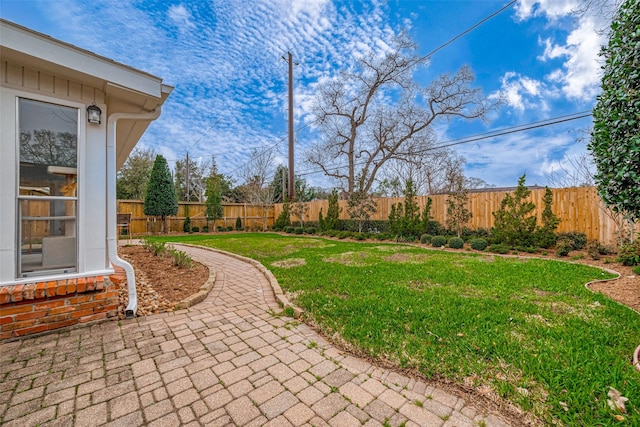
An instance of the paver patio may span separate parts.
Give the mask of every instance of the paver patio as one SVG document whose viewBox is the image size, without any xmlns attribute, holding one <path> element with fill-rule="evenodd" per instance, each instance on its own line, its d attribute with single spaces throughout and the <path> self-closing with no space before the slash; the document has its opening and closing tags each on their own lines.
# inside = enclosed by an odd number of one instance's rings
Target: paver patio
<svg viewBox="0 0 640 427">
<path fill-rule="evenodd" d="M 180 426 L 379 426 L 383 425 L 430 426 L 500 426 L 509 425 L 494 414 L 483 414 L 463 399 L 428 384 L 373 365 L 338 350 L 307 326 L 290 318 L 273 316 L 279 308 L 269 282 L 260 270 L 248 262 L 206 249 L 178 246 L 193 258 L 216 270 L 216 282 L 208 297 L 202 302 L 185 310 L 70 330 L 0 344 L 0 424 L 7 426 Z"/>
</svg>

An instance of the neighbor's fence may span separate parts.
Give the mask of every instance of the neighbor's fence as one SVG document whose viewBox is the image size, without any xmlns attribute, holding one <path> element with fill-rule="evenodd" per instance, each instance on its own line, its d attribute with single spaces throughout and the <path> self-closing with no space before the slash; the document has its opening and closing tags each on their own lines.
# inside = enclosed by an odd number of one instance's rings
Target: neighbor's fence
<svg viewBox="0 0 640 427">
<path fill-rule="evenodd" d="M 235 227 L 237 217 L 241 218 L 242 226 L 254 230 L 265 230 L 273 226 L 273 207 L 263 208 L 246 204 L 223 204 L 223 218 L 215 222 L 217 227 Z M 118 213 L 125 214 L 130 212 L 131 218 L 129 227 L 131 235 L 154 234 L 161 232 L 161 220 L 146 216 L 143 208 L 144 202 L 140 200 L 118 200 Z M 183 225 L 187 215 L 190 219 L 191 227 L 197 227 L 202 231 L 203 227 L 208 225 L 211 232 L 214 228 L 214 221 L 206 221 L 206 207 L 204 203 L 194 202 L 179 202 L 178 214 L 166 219 L 169 232 L 183 232 Z"/>
<path fill-rule="evenodd" d="M 572 231 L 584 232 L 589 239 L 598 240 L 603 243 L 614 243 L 616 239 L 622 224 L 609 209 L 605 208 L 598 195 L 595 187 L 570 187 L 572 188 L 553 189 L 553 212 L 561 219 L 557 232 Z M 467 208 L 471 211 L 473 216 L 467 226 L 473 229 L 482 228 L 491 228 L 494 223 L 494 217 L 492 213 L 499 210 L 501 202 L 508 192 L 503 190 L 495 192 L 479 192 L 469 193 Z M 416 199 L 422 211 L 428 198 L 432 199 L 431 215 L 434 220 L 446 225 L 447 215 L 447 203 L 448 195 L 443 194 L 428 196 L 420 196 Z M 397 198 L 376 198 L 377 210 L 371 220 L 388 220 L 392 204 L 405 202 L 403 197 Z M 316 222 L 321 208 L 325 218 L 328 207 L 328 200 L 308 202 L 309 210 L 304 220 Z M 534 202 L 536 206 L 534 213 L 540 222 L 544 208 L 543 198 L 545 189 L 533 190 L 528 199 Z M 342 208 L 340 219 L 348 219 L 347 208 L 347 201 L 341 199 L 338 204 Z M 274 211 L 276 218 L 282 210 L 282 204 L 277 204 Z M 636 224 L 635 231 L 640 233 L 640 224 Z"/>
<path fill-rule="evenodd" d="M 562 220 L 557 231 L 573 231 L 584 232 L 589 239 L 598 240 L 603 243 L 615 243 L 621 228 L 626 225 L 609 210 L 605 208 L 598 195 L 595 187 L 573 187 L 553 190 L 553 212 Z M 236 218 L 240 217 L 244 228 L 252 230 L 262 230 L 269 229 L 283 209 L 282 203 L 266 208 L 244 204 L 223 204 L 224 217 L 216 222 L 216 226 L 235 227 Z M 502 199 L 510 192 L 504 191 L 469 193 L 468 207 L 473 216 L 467 226 L 474 229 L 481 228 L 491 228 L 494 223 L 493 213 L 499 209 Z M 151 234 L 160 232 L 160 221 L 143 214 L 143 201 L 133 200 L 118 200 L 118 213 L 131 213 L 130 231 L 135 235 Z M 179 202 L 178 215 L 167 219 L 169 232 L 182 232 L 185 217 L 190 216 L 191 226 L 202 229 L 207 223 L 205 215 L 206 207 L 203 203 L 193 202 Z M 446 224 L 448 194 L 417 197 L 418 205 L 423 209 L 429 196 L 432 200 L 431 217 L 442 224 Z M 392 204 L 404 203 L 404 198 L 376 198 L 377 210 L 371 220 L 388 220 Z M 309 209 L 304 221 L 317 221 L 320 209 L 326 217 L 328 200 L 308 202 Z M 534 202 L 536 206 L 534 213 L 540 222 L 544 206 L 543 199 L 544 189 L 533 190 L 528 199 Z M 342 209 L 340 219 L 348 219 L 346 200 L 340 200 L 339 204 Z M 635 231 L 640 233 L 640 224 L 636 224 Z M 209 229 L 213 232 L 213 222 L 209 221 Z M 298 220 L 292 216 L 291 221 Z"/>
</svg>

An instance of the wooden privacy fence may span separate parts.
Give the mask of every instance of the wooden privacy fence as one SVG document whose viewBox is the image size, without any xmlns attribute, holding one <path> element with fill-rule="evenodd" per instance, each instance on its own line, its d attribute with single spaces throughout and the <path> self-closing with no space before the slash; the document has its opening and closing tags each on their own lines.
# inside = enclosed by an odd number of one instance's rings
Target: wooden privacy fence
<svg viewBox="0 0 640 427">
<path fill-rule="evenodd" d="M 242 226 L 254 230 L 265 230 L 273 226 L 274 221 L 273 206 L 263 208 L 246 204 L 232 203 L 234 204 L 223 204 L 223 218 L 215 222 L 217 227 L 235 227 L 237 217 L 241 218 Z M 132 235 L 154 234 L 161 232 L 161 220 L 146 216 L 143 208 L 144 202 L 140 200 L 118 200 L 118 214 L 131 214 L 129 228 Z M 212 232 L 214 228 L 214 221 L 206 221 L 206 207 L 204 203 L 194 202 L 179 202 L 178 215 L 167 217 L 167 224 L 169 232 L 183 232 L 183 224 L 188 215 L 192 227 L 197 227 L 202 231 L 207 224 Z"/>
<path fill-rule="evenodd" d="M 615 243 L 621 228 L 627 225 L 606 208 L 598 196 L 595 187 L 573 187 L 553 190 L 553 212 L 561 219 L 558 232 L 571 231 L 584 232 L 589 239 L 598 240 L 603 243 Z M 243 228 L 253 230 L 265 230 L 271 228 L 284 207 L 281 203 L 268 207 L 261 207 L 237 203 L 235 204 L 223 204 L 224 218 L 216 222 L 217 226 L 235 227 L 236 218 L 241 217 Z M 467 226 L 472 229 L 493 227 L 494 222 L 493 212 L 499 209 L 502 200 L 509 191 L 469 192 L 467 207 L 473 215 Z M 159 221 L 143 214 L 143 201 L 135 200 L 118 200 L 118 213 L 131 213 L 131 218 L 129 227 L 133 235 L 151 234 L 160 232 L 161 226 Z M 182 232 L 186 216 L 190 216 L 191 226 L 201 229 L 207 224 L 205 215 L 206 207 L 203 203 L 193 202 L 180 202 L 177 216 L 167 217 L 169 232 Z M 417 201 L 422 211 L 428 198 L 432 198 L 431 217 L 442 224 L 446 224 L 448 194 L 429 196 L 418 196 Z M 388 220 L 392 204 L 405 202 L 403 197 L 396 198 L 376 198 L 377 210 L 371 220 Z M 317 221 L 320 209 L 326 217 L 328 200 L 319 200 L 308 203 L 308 212 L 305 216 L 305 221 Z M 545 189 L 533 189 L 528 199 L 534 202 L 536 206 L 534 213 L 540 222 L 544 207 L 543 198 Z M 340 219 L 348 219 L 347 201 L 341 199 L 338 204 L 342 208 Z M 635 231 L 640 233 L 640 224 L 635 224 Z M 213 222 L 209 221 L 209 229 L 213 232 Z M 292 216 L 291 221 L 299 220 Z"/>
<path fill-rule="evenodd" d="M 557 232 L 573 231 L 584 232 L 589 239 L 598 240 L 603 243 L 615 243 L 620 229 L 624 225 L 609 209 L 605 208 L 598 195 L 595 187 L 570 187 L 572 188 L 553 189 L 553 203 L 552 210 L 561 220 Z M 472 229 L 483 228 L 491 228 L 494 223 L 494 217 L 492 213 L 499 210 L 502 200 L 509 191 L 496 191 L 494 192 L 474 192 L 469 194 L 467 207 L 473 215 L 467 226 Z M 448 195 L 443 194 L 428 196 L 418 196 L 417 201 L 422 211 L 429 196 L 432 200 L 431 215 L 434 220 L 446 225 L 447 215 L 447 203 Z M 397 198 L 376 198 L 377 210 L 372 216 L 371 220 L 388 220 L 392 204 L 404 203 L 404 197 Z M 309 211 L 305 217 L 305 221 L 317 221 L 320 209 L 326 218 L 328 206 L 328 200 L 308 202 Z M 543 198 L 545 189 L 537 189 L 532 191 L 528 199 L 534 202 L 536 206 L 534 213 L 540 223 L 544 207 Z M 340 200 L 338 205 L 342 208 L 340 219 L 348 219 L 346 200 Z M 274 211 L 276 218 L 282 210 L 282 204 L 276 204 Z M 636 232 L 640 232 L 640 224 L 636 224 L 635 228 Z M 291 221 L 298 221 L 293 216 Z"/>
</svg>

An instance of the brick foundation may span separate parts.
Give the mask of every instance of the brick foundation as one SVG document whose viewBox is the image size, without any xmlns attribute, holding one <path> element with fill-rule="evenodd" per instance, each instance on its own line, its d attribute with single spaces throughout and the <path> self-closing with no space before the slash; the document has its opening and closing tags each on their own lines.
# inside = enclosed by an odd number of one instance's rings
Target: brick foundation
<svg viewBox="0 0 640 427">
<path fill-rule="evenodd" d="M 109 318 L 117 318 L 119 300 L 117 283 L 119 279 L 118 274 L 112 279 L 101 276 L 24 284 L 0 287 L 0 340 L 27 335 Z"/>
</svg>

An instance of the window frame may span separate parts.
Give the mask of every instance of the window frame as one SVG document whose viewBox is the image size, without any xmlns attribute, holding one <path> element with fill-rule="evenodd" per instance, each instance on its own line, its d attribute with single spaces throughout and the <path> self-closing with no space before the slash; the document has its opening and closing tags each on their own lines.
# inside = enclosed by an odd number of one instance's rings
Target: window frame
<svg viewBox="0 0 640 427">
<path fill-rule="evenodd" d="M 84 150 L 86 138 L 86 107 L 84 103 L 15 90 L 10 92 L 14 96 L 15 106 L 15 174 L 14 199 L 15 212 L 14 231 L 15 240 L 14 244 L 15 252 L 14 278 L 16 282 L 29 281 L 46 277 L 50 279 L 63 278 L 74 276 L 79 276 L 82 271 L 82 214 L 81 195 L 84 166 Z M 21 160 L 20 145 L 20 100 L 25 100 L 75 109 L 77 113 L 76 135 L 76 196 L 32 196 L 20 194 L 20 164 Z M 75 205 L 74 226 L 75 246 L 75 260 L 74 267 L 44 269 L 22 272 L 22 210 L 21 203 L 25 200 L 54 201 L 73 201 Z"/>
</svg>

